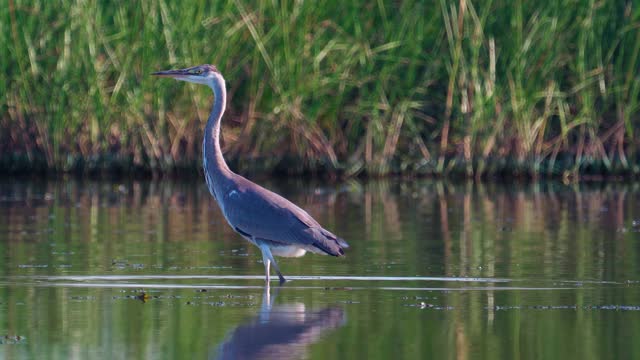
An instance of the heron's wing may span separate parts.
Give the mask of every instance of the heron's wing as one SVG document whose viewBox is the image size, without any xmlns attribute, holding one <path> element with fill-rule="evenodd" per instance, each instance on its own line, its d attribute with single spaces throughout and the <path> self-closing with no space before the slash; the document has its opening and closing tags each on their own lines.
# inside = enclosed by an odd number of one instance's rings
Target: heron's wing
<svg viewBox="0 0 640 360">
<path fill-rule="evenodd" d="M 316 248 L 321 251 L 335 256 L 343 255 L 342 247 L 347 247 L 346 242 L 324 228 L 305 211 L 281 196 L 257 185 L 239 176 L 237 188 L 224 195 L 224 207 L 227 219 L 234 228 L 243 235 L 284 245 L 296 245 L 310 249 Z"/>
</svg>

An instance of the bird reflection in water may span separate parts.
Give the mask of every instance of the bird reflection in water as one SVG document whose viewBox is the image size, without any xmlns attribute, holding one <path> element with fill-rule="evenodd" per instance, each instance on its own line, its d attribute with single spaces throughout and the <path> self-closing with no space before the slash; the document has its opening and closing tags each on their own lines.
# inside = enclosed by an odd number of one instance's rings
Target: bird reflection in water
<svg viewBox="0 0 640 360">
<path fill-rule="evenodd" d="M 307 347 L 319 341 L 321 337 L 333 330 L 345 324 L 345 317 L 344 310 L 339 307 L 327 307 L 319 310 L 311 311 L 306 310 L 304 303 L 295 303 L 272 306 L 278 291 L 271 299 L 269 287 L 265 287 L 261 309 L 258 316 L 250 322 L 239 326 L 228 336 L 226 340 L 212 357 L 218 359 L 276 359 L 280 360 L 305 358 Z"/>
</svg>

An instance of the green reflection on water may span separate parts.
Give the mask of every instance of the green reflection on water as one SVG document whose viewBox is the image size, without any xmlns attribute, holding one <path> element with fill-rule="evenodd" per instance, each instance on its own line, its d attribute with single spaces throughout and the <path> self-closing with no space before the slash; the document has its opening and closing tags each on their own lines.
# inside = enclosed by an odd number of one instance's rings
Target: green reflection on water
<svg viewBox="0 0 640 360">
<path fill-rule="evenodd" d="M 303 206 L 324 225 L 351 243 L 345 260 L 313 255 L 279 261 L 285 276 L 311 275 L 320 278 L 295 280 L 281 288 L 273 302 L 274 316 L 265 315 L 261 278 L 242 277 L 262 274 L 261 255 L 227 226 L 218 209 L 201 182 L 21 182 L 4 180 L 0 185 L 0 337 L 0 357 L 84 358 L 91 357 L 215 358 L 225 346 L 242 343 L 251 333 L 265 342 L 278 340 L 259 355 L 323 358 L 638 358 L 640 347 L 633 339 L 640 335 L 640 236 L 639 185 L 617 183 L 571 186 L 554 183 L 507 185 L 452 184 L 430 181 L 349 183 L 331 186 L 293 181 L 268 185 Z M 357 280 L 348 277 L 405 277 L 410 279 Z M 88 275 L 110 275 L 107 279 L 89 279 Z M 148 302 L 139 301 L 141 290 L 148 294 Z"/>
</svg>

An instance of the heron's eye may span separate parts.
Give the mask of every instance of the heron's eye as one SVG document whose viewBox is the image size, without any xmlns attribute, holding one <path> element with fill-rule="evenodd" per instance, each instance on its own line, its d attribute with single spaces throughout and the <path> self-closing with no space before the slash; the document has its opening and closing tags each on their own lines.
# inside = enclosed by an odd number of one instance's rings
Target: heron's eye
<svg viewBox="0 0 640 360">
<path fill-rule="evenodd" d="M 191 73 L 195 75 L 199 75 L 203 73 L 203 70 L 201 69 L 196 69 L 198 70 L 193 70 Z"/>
</svg>

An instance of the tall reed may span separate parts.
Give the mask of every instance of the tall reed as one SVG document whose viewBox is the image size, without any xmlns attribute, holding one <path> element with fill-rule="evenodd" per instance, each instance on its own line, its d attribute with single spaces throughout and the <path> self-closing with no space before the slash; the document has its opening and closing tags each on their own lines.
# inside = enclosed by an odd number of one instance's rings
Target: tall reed
<svg viewBox="0 0 640 360">
<path fill-rule="evenodd" d="M 488 174 L 557 175 L 639 173 L 640 69 L 640 7 L 632 1 L 471 1 L 284 2 L 187 0 L 177 3 L 160 0 L 114 3 L 95 1 L 61 2 L 7 0 L 0 10 L 0 167 L 12 171 L 31 171 L 40 167 L 59 171 L 120 170 L 172 171 L 199 167 L 201 132 L 212 97 L 207 89 L 151 79 L 150 71 L 203 63 L 216 63 L 228 80 L 230 101 L 223 134 L 227 156 L 242 171 L 324 172 L 347 175 L 401 172 L 424 174 L 460 173 L 476 177 Z"/>
</svg>

